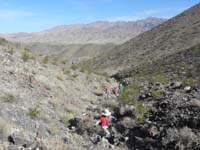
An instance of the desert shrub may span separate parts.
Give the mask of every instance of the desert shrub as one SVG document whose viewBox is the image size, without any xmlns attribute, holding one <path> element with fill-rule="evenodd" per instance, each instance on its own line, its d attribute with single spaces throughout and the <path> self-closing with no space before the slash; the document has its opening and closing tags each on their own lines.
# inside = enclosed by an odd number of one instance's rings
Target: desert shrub
<svg viewBox="0 0 200 150">
<path fill-rule="evenodd" d="M 30 116 L 31 119 L 34 119 L 38 117 L 41 112 L 41 108 L 37 105 L 34 107 L 29 109 L 28 116 Z"/>
<path fill-rule="evenodd" d="M 50 131 L 51 135 L 55 135 L 54 136 L 59 134 L 61 132 L 60 129 L 56 123 L 51 123 L 50 126 Z"/>
<path fill-rule="evenodd" d="M 2 45 L 6 43 L 8 43 L 8 41 L 6 39 L 2 38 L 0 38 L 0 45 Z"/>
<path fill-rule="evenodd" d="M 64 75 L 61 73 L 57 75 L 56 78 L 61 81 L 64 81 Z"/>
<path fill-rule="evenodd" d="M 178 142 L 176 146 L 178 146 L 176 147 L 183 150 L 186 149 L 193 149 L 193 147 L 198 145 L 200 141 L 199 139 L 191 129 L 187 127 L 185 127 L 181 129 L 177 132 L 177 140 Z"/>
<path fill-rule="evenodd" d="M 132 99 L 133 101 L 133 97 L 137 97 L 138 96 L 140 92 L 140 88 L 137 84 L 133 83 L 131 84 L 123 90 L 124 91 L 120 94 L 119 98 L 122 103 L 128 104 L 133 102 Z"/>
<path fill-rule="evenodd" d="M 42 61 L 43 63 L 44 64 L 48 64 L 49 60 L 49 56 L 45 56 Z"/>
<path fill-rule="evenodd" d="M 9 126 L 6 122 L 6 121 L 0 118 L 0 140 L 1 140 L 6 137 L 7 137 L 9 130 Z"/>
<path fill-rule="evenodd" d="M 55 136 L 51 138 L 47 138 L 43 139 L 45 138 L 41 138 L 39 139 L 38 137 L 37 142 L 38 140 L 37 145 L 41 148 L 39 149 L 50 150 L 63 150 L 68 149 L 67 146 L 68 148 L 67 144 L 64 143 L 63 139 L 59 138 L 61 137 Z"/>
<path fill-rule="evenodd" d="M 109 108 L 113 109 L 117 107 L 118 106 L 118 102 L 114 100 L 110 100 L 108 101 L 104 101 L 102 102 L 102 106 L 105 108 Z"/>
<path fill-rule="evenodd" d="M 81 72 L 90 74 L 94 71 L 92 69 L 86 66 L 82 66 L 80 69 Z"/>
<path fill-rule="evenodd" d="M 139 117 L 137 118 L 138 122 L 143 123 L 144 123 L 145 119 L 149 117 L 150 113 L 149 109 L 142 104 L 141 102 L 137 101 L 136 102 L 135 100 L 134 105 L 136 109 L 139 114 Z"/>
<path fill-rule="evenodd" d="M 152 89 L 151 92 L 152 96 L 155 98 L 161 98 L 165 96 L 165 93 L 159 90 Z"/>
<path fill-rule="evenodd" d="M 175 149 L 184 150 L 188 150 L 197 149 L 195 148 L 199 146 L 200 141 L 198 137 L 199 136 L 195 134 L 195 132 L 191 131 L 193 130 L 187 127 L 184 127 L 182 128 L 178 130 L 179 129 L 174 129 L 170 128 L 167 130 L 167 134 L 164 142 L 166 144 L 170 143 L 174 143 L 175 141 Z"/>
<path fill-rule="evenodd" d="M 120 98 L 120 100 L 124 103 L 130 103 L 131 102 L 133 97 L 129 90 L 125 89 L 122 94 L 121 94 L 119 98 Z"/>
<path fill-rule="evenodd" d="M 195 86 L 197 82 L 198 81 L 192 78 L 188 78 L 183 80 L 182 79 L 183 84 L 187 86 Z"/>
<path fill-rule="evenodd" d="M 73 74 L 72 77 L 75 78 L 79 76 L 78 74 Z"/>
<path fill-rule="evenodd" d="M 63 74 L 67 75 L 71 73 L 72 72 L 68 69 L 64 69 L 63 72 Z"/>
<path fill-rule="evenodd" d="M 10 103 L 14 103 L 16 100 L 16 98 L 13 94 L 9 93 L 4 93 L 4 95 L 0 97 L 3 102 Z"/>
<path fill-rule="evenodd" d="M 34 60 L 36 59 L 36 55 L 35 57 L 31 52 L 30 53 L 28 49 L 24 49 L 21 54 L 23 56 L 21 56 L 23 61 L 26 62 L 31 59 Z"/>
<path fill-rule="evenodd" d="M 200 58 L 199 56 L 196 60 L 196 64 L 200 65 Z"/>
<path fill-rule="evenodd" d="M 79 134 L 73 133 L 74 134 L 69 134 L 68 137 L 69 141 L 69 145 L 79 146 L 83 146 L 81 145 L 85 144 L 85 142 L 84 137 L 80 136 Z"/>
<path fill-rule="evenodd" d="M 7 52 L 12 55 L 15 53 L 14 49 L 12 48 L 7 51 Z"/>
<path fill-rule="evenodd" d="M 152 81 L 155 82 L 159 82 L 165 84 L 169 82 L 170 81 L 169 78 L 165 77 L 167 76 L 161 75 L 156 75 L 152 76 Z"/>
<path fill-rule="evenodd" d="M 74 118 L 74 117 L 72 113 L 68 113 L 66 112 L 64 113 L 63 113 L 60 115 L 61 121 L 65 126 L 68 126 L 69 124 L 69 120 L 73 118 Z"/>
<path fill-rule="evenodd" d="M 53 66 L 54 65 L 57 65 L 58 63 L 58 58 L 54 58 L 52 61 Z"/>
<path fill-rule="evenodd" d="M 56 110 L 56 108 L 60 105 L 62 100 L 61 99 L 57 97 L 54 97 L 49 100 L 49 104 L 53 107 L 54 110 Z"/>
<path fill-rule="evenodd" d="M 86 66 L 81 66 L 80 68 L 80 72 L 91 74 L 92 73 L 100 76 L 109 77 L 109 75 L 107 73 L 103 72 L 99 72 L 95 70 L 90 67 Z"/>
<path fill-rule="evenodd" d="M 74 64 L 72 64 L 71 69 L 73 70 L 77 70 L 78 68 L 78 66 Z"/>
</svg>

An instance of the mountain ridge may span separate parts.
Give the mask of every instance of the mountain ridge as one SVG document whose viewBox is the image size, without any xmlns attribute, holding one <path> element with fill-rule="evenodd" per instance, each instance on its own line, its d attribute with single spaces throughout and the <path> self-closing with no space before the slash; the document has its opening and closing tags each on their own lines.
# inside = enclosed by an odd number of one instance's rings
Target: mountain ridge
<svg viewBox="0 0 200 150">
<path fill-rule="evenodd" d="M 64 44 L 86 44 L 90 43 L 101 44 L 109 43 L 120 44 L 130 39 L 131 38 L 136 36 L 143 32 L 148 30 L 153 27 L 165 21 L 166 21 L 166 19 L 156 18 L 151 17 L 143 20 L 133 21 L 119 21 L 115 22 L 101 21 L 85 24 L 64 25 L 58 26 L 57 26 L 53 28 L 39 32 L 27 33 L 21 32 L 23 33 L 5 34 L 0 34 L 0 36 L 12 41 L 23 42 L 27 43 L 28 42 L 39 42 L 43 43 Z"/>
<path fill-rule="evenodd" d="M 177 51 L 185 50 L 199 43 L 200 43 L 200 15 L 199 17 L 200 9 L 200 4 L 199 4 L 171 19 L 156 27 L 155 27 L 148 31 L 143 33 L 136 37 L 128 41 L 121 45 L 117 46 L 109 52 L 94 60 L 93 60 L 92 64 L 97 68 L 102 69 L 107 67 L 113 67 L 115 71 L 119 70 L 126 69 L 136 66 L 145 62 L 152 62 L 152 61 L 167 55 L 172 54 Z M 110 68 L 107 69 L 110 70 Z"/>
</svg>

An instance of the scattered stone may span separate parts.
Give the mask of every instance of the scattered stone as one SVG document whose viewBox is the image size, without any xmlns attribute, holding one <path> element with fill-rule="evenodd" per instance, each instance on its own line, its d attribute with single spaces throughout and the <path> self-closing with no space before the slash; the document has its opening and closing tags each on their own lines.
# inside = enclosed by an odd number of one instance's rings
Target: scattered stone
<svg viewBox="0 0 200 150">
<path fill-rule="evenodd" d="M 182 86 L 182 82 L 172 82 L 170 85 L 172 89 L 180 89 Z"/>
<path fill-rule="evenodd" d="M 192 89 L 190 86 L 186 86 L 184 89 L 186 93 L 191 92 L 191 88 Z"/>
</svg>

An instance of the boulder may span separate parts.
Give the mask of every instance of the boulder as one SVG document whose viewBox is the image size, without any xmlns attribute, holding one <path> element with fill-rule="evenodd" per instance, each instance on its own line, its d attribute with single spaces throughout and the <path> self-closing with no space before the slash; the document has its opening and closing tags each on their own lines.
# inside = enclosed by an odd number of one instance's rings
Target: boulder
<svg viewBox="0 0 200 150">
<path fill-rule="evenodd" d="M 196 99 L 194 99 L 190 101 L 189 105 L 192 106 L 200 108 L 200 100 Z"/>
<path fill-rule="evenodd" d="M 152 126 L 149 130 L 150 135 L 153 137 L 157 136 L 157 134 L 158 136 L 160 132 L 159 131 L 157 127 L 156 126 Z"/>
<path fill-rule="evenodd" d="M 171 88 L 174 89 L 180 89 L 182 86 L 182 82 L 172 82 L 170 85 Z"/>
<path fill-rule="evenodd" d="M 28 146 L 32 145 L 33 142 L 34 144 L 34 138 L 30 136 L 26 135 L 22 133 L 14 133 L 8 137 L 8 140 L 12 145 L 21 146 L 25 148 L 30 147 Z"/>
<path fill-rule="evenodd" d="M 186 93 L 191 92 L 192 88 L 190 86 L 186 86 L 184 89 Z"/>
</svg>

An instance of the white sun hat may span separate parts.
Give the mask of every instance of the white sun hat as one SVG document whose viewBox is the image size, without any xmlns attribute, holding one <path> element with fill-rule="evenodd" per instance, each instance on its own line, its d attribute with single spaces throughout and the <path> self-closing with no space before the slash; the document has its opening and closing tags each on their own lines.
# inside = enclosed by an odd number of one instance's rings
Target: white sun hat
<svg viewBox="0 0 200 150">
<path fill-rule="evenodd" d="M 105 109 L 105 116 L 110 116 L 111 114 L 111 112 L 107 109 Z"/>
</svg>

